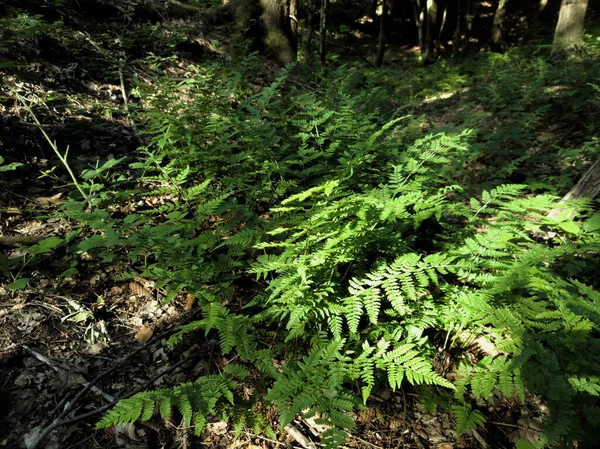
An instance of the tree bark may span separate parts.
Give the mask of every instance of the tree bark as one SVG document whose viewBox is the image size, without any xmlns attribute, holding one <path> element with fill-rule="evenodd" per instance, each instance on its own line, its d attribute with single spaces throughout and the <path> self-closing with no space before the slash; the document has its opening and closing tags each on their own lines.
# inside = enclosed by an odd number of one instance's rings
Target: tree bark
<svg viewBox="0 0 600 449">
<path fill-rule="evenodd" d="M 415 23 L 417 27 L 418 33 L 418 37 L 420 53 L 422 56 L 425 52 L 425 13 L 424 0 L 412 0 L 411 3 L 413 7 L 415 18 Z"/>
<path fill-rule="evenodd" d="M 444 31 L 447 19 L 448 11 L 448 2 L 446 2 L 443 7 L 443 11 L 441 19 L 441 23 L 438 30 L 436 42 L 437 44 L 437 51 L 438 55 L 440 54 L 442 49 L 441 45 L 443 36 L 442 35 Z"/>
<path fill-rule="evenodd" d="M 298 0 L 289 0 L 288 16 L 290 33 L 290 38 L 291 44 L 294 50 L 295 56 L 295 60 L 297 56 L 298 36 L 298 27 L 299 23 L 297 18 L 298 10 Z"/>
<path fill-rule="evenodd" d="M 547 5 L 548 0 L 538 0 L 534 3 L 533 8 L 534 8 L 532 16 L 531 23 L 532 34 L 535 34 L 539 21 L 540 16 L 543 12 Z"/>
<path fill-rule="evenodd" d="M 588 3 L 588 0 L 562 0 L 557 25 L 555 32 L 552 53 L 555 54 L 564 54 L 573 48 L 581 44 L 582 42 L 584 27 L 584 21 Z"/>
<path fill-rule="evenodd" d="M 370 3 L 371 10 L 370 12 L 371 16 L 371 20 L 373 32 L 377 31 L 377 12 L 379 1 L 380 0 L 371 0 L 371 5 Z"/>
<path fill-rule="evenodd" d="M 581 178 L 575 186 L 564 196 L 559 204 L 572 200 L 583 198 L 594 199 L 600 192 L 600 159 L 598 159 Z M 572 218 L 576 213 L 575 209 L 568 207 L 557 207 L 548 214 L 548 217 L 555 219 L 565 219 Z"/>
<path fill-rule="evenodd" d="M 384 58 L 386 42 L 386 26 L 388 11 L 388 0 L 383 0 L 382 7 L 380 22 L 380 26 L 379 35 L 377 56 L 375 66 L 377 67 L 381 67 Z"/>
<path fill-rule="evenodd" d="M 435 58 L 434 52 L 435 44 L 435 39 L 437 24 L 437 0 L 427 0 L 426 4 L 425 31 L 425 50 L 423 57 L 424 62 L 432 62 Z"/>
<path fill-rule="evenodd" d="M 452 43 L 453 57 L 456 62 L 458 60 L 461 48 L 461 45 L 464 13 L 463 8 L 463 0 L 457 0 L 457 12 L 456 23 Z"/>
<path fill-rule="evenodd" d="M 506 6 L 509 0 L 500 0 L 494 17 L 491 35 L 490 43 L 490 47 L 492 51 L 503 52 L 505 48 L 504 37 L 504 21 L 506 14 Z"/>
<path fill-rule="evenodd" d="M 311 47 L 314 30 L 313 26 L 314 14 L 314 0 L 308 0 L 307 9 L 307 21 L 305 38 L 304 47 L 304 58 L 306 62 L 310 65 L 312 64 L 312 54 Z"/>
<path fill-rule="evenodd" d="M 328 0 L 321 0 L 320 28 L 320 40 L 319 51 L 321 66 L 323 69 L 326 65 L 326 46 L 327 24 Z"/>
<path fill-rule="evenodd" d="M 290 4 L 284 0 L 259 0 L 262 11 L 261 17 L 264 29 L 264 42 L 266 50 L 272 57 L 276 61 L 280 64 L 284 65 L 295 61 L 297 56 L 297 49 L 291 25 L 290 12 Z"/>
<path fill-rule="evenodd" d="M 252 41 L 252 51 L 258 51 L 266 55 L 282 65 L 295 61 L 297 56 L 297 38 L 296 34 L 297 26 L 295 19 L 297 0 L 231 0 L 234 8 L 237 25 L 245 30 L 244 37 Z"/>
</svg>

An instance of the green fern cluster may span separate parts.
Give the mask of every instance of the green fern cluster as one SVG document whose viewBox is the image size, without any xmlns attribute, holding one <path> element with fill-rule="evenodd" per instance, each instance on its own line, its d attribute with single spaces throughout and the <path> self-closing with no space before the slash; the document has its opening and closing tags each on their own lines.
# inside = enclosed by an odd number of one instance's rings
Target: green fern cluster
<svg viewBox="0 0 600 449">
<path fill-rule="evenodd" d="M 542 195 L 532 196 L 525 185 L 500 185 L 470 198 L 463 194 L 459 165 L 470 148 L 470 133 L 428 135 L 409 144 L 406 137 L 415 130 L 409 117 L 379 123 L 372 114 L 359 115 L 357 101 L 337 91 L 329 95 L 297 94 L 288 69 L 261 91 L 252 92 L 241 77 L 218 77 L 216 66 L 187 81 L 162 80 L 147 97 L 154 108 L 144 125 L 152 137 L 150 145 L 130 167 L 132 178 L 113 182 L 119 197 L 109 194 L 109 182 L 87 203 L 69 202 L 65 212 L 82 225 L 69 239 L 73 253 L 100 255 L 107 263 L 118 255 L 126 258 L 130 267 L 123 278 L 140 274 L 169 289 L 168 301 L 183 289 L 194 295 L 202 312 L 201 319 L 181 327 L 169 342 L 176 344 L 187 334 L 199 331 L 219 337 L 221 352 L 240 361 L 221 376 L 203 378 L 175 389 L 141 394 L 121 403 L 100 422 L 102 426 L 148 418 L 157 410 L 164 418 L 174 407 L 200 433 L 209 415 L 224 414 L 239 427 L 263 422 L 252 406 L 257 401 L 276 405 L 283 427 L 300 414 L 324 426 L 323 442 L 328 449 L 342 444 L 353 427 L 350 411 L 366 404 L 373 390 L 384 384 L 395 390 L 411 384 L 451 399 L 458 433 L 485 423 L 481 407 L 502 398 L 523 401 L 532 393 L 540 396 L 549 409 L 538 446 L 591 435 L 587 429 L 598 425 L 598 394 L 600 390 L 599 297 L 597 281 L 600 217 L 590 204 L 582 205 L 577 220 L 554 221 L 544 218 L 557 199 Z M 439 350 L 465 347 L 479 337 L 488 340 L 495 349 L 474 362 L 459 358 L 456 380 L 439 371 L 434 362 Z M 255 396 L 249 401 L 235 395 L 237 383 L 249 385 Z M 142 206 L 158 196 L 163 200 L 158 206 Z"/>
<path fill-rule="evenodd" d="M 195 382 L 182 384 L 171 390 L 166 389 L 140 393 L 128 399 L 121 401 L 102 418 L 97 424 L 98 428 L 108 427 L 114 425 L 133 422 L 138 419 L 145 420 L 151 419 L 156 409 L 164 420 L 171 416 L 173 407 L 178 410 L 189 427 L 193 424 L 196 434 L 200 434 L 206 426 L 208 416 L 220 413 L 227 407 L 234 405 L 234 391 L 236 384 L 226 376 L 206 376 L 198 378 Z"/>
</svg>

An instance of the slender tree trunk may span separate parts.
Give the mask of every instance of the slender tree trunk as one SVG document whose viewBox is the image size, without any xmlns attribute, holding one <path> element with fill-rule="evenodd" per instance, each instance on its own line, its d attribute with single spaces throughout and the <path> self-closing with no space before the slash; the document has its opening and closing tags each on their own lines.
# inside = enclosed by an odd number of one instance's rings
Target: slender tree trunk
<svg viewBox="0 0 600 449">
<path fill-rule="evenodd" d="M 289 7 L 288 16 L 291 39 L 291 44 L 294 49 L 297 57 L 298 35 L 298 21 L 297 17 L 298 11 L 297 12 L 298 6 L 298 0 L 289 0 Z"/>
<path fill-rule="evenodd" d="M 542 13 L 547 5 L 548 1 L 549 0 L 538 0 L 534 2 L 533 9 L 534 7 L 531 22 L 531 28 L 535 34 L 535 29 L 536 29 L 539 22 L 539 18 Z"/>
<path fill-rule="evenodd" d="M 310 65 L 312 64 L 312 54 L 311 47 L 314 30 L 313 28 L 314 12 L 314 0 L 308 0 L 307 22 L 304 46 L 304 58 L 306 62 Z"/>
<path fill-rule="evenodd" d="M 386 30 L 388 10 L 388 0 L 383 0 L 380 22 L 379 38 L 377 56 L 375 66 L 379 67 L 382 65 L 384 57 L 386 42 Z"/>
<path fill-rule="evenodd" d="M 500 0 L 494 17 L 491 35 L 490 44 L 492 51 L 503 52 L 505 48 L 504 37 L 504 22 L 506 14 L 506 6 L 509 0 Z"/>
<path fill-rule="evenodd" d="M 557 26 L 555 31 L 552 54 L 562 54 L 566 53 L 571 49 L 581 44 L 584 30 L 584 21 L 588 3 L 588 0 L 562 0 Z"/>
<path fill-rule="evenodd" d="M 326 46 L 327 24 L 328 0 L 321 0 L 320 26 L 320 41 L 319 50 L 321 66 L 323 69 L 326 65 Z"/>
<path fill-rule="evenodd" d="M 441 24 L 439 28 L 437 39 L 437 53 L 440 54 L 441 52 L 441 48 L 442 36 L 446 23 L 448 11 L 448 2 L 446 2 L 444 6 L 443 12 L 441 20 Z"/>
<path fill-rule="evenodd" d="M 377 12 L 379 1 L 380 0 L 371 0 L 371 9 L 370 14 L 371 12 L 372 26 L 373 32 L 375 32 L 377 28 Z"/>
<path fill-rule="evenodd" d="M 418 37 L 420 52 L 422 56 L 425 52 L 425 5 L 424 0 L 412 0 L 411 4 L 412 4 L 415 16 L 415 23 L 417 27 L 418 33 Z"/>
<path fill-rule="evenodd" d="M 466 2 L 465 23 L 465 40 L 467 50 L 469 47 L 469 43 L 471 35 L 473 30 L 474 16 L 474 0 L 463 0 Z"/>
<path fill-rule="evenodd" d="M 459 57 L 461 47 L 463 18 L 464 17 L 463 4 L 463 0 L 457 0 L 457 13 L 456 24 L 453 37 L 452 44 L 452 48 L 454 60 L 457 61 Z"/>
<path fill-rule="evenodd" d="M 600 159 L 598 159 L 588 170 L 571 190 L 565 195 L 561 201 L 563 203 L 570 200 L 574 200 L 584 198 L 594 199 L 600 192 Z M 566 219 L 571 218 L 575 215 L 576 211 L 568 207 L 557 207 L 548 214 L 549 217 L 555 219 Z"/>
<path fill-rule="evenodd" d="M 426 4 L 425 31 L 425 53 L 423 54 L 423 58 L 424 62 L 432 62 L 435 58 L 434 52 L 435 44 L 435 33 L 437 21 L 437 0 L 427 0 Z"/>
</svg>

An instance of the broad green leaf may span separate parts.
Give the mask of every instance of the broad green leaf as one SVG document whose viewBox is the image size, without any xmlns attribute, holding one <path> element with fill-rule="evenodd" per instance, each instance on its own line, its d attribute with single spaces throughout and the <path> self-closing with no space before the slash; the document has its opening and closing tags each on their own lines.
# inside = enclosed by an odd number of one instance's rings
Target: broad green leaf
<svg viewBox="0 0 600 449">
<path fill-rule="evenodd" d="M 73 267 L 70 268 L 62 272 L 59 276 L 59 277 L 63 278 L 72 277 L 80 272 L 75 268 Z"/>
<path fill-rule="evenodd" d="M 14 281 L 6 286 L 9 290 L 17 290 L 22 289 L 26 287 L 29 281 L 29 278 L 19 278 Z"/>
<path fill-rule="evenodd" d="M 36 244 L 29 248 L 30 251 L 35 254 L 40 254 L 47 253 L 58 247 L 64 240 L 63 238 L 55 237 L 49 237 Z"/>
<path fill-rule="evenodd" d="M 583 230 L 586 232 L 594 232 L 598 230 L 600 230 L 600 213 L 598 213 L 594 215 L 583 224 Z"/>
<path fill-rule="evenodd" d="M 580 226 L 575 223 L 571 221 L 567 221 L 569 222 L 563 222 L 558 224 L 561 229 L 566 232 L 571 234 L 578 235 L 582 232 L 581 231 Z"/>
</svg>

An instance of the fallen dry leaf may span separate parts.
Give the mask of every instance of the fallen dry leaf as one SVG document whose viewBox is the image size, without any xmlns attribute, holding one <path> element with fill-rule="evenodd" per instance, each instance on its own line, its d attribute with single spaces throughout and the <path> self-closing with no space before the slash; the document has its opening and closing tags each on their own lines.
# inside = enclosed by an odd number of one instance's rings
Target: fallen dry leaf
<svg viewBox="0 0 600 449">
<path fill-rule="evenodd" d="M 138 331 L 134 336 L 135 340 L 142 344 L 144 344 L 152 337 L 153 333 L 153 328 L 145 325 L 142 325 Z"/>
<path fill-rule="evenodd" d="M 51 207 L 51 206 L 63 204 L 66 201 L 60 200 L 62 193 L 60 193 L 56 194 L 56 195 L 48 197 L 39 197 L 34 199 L 34 202 L 43 207 Z"/>
</svg>

